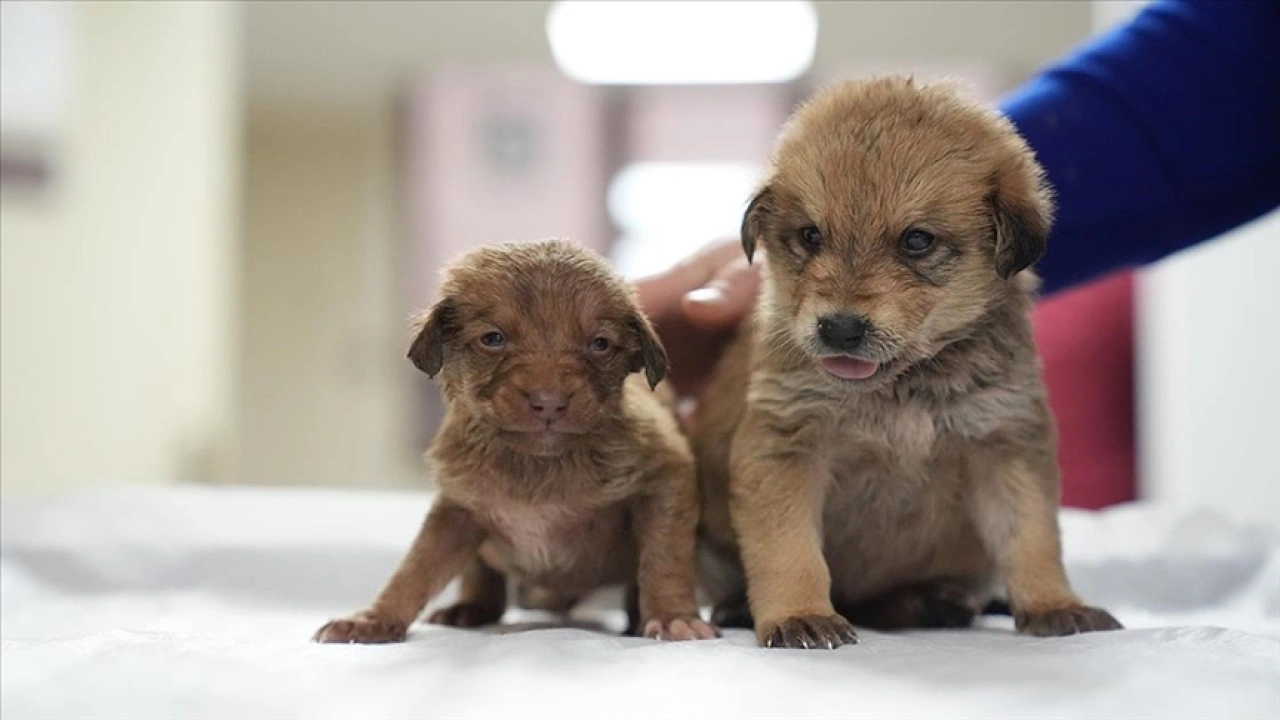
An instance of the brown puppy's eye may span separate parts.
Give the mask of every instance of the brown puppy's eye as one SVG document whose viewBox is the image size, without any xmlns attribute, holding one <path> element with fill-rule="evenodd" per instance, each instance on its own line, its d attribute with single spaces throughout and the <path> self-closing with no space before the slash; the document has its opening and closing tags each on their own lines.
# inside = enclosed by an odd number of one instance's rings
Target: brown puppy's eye
<svg viewBox="0 0 1280 720">
<path fill-rule="evenodd" d="M 811 225 L 800 228 L 799 238 L 801 246 L 810 253 L 815 252 L 821 247 L 823 238 L 820 229 L 815 226 Z"/>
<path fill-rule="evenodd" d="M 935 246 L 936 240 L 933 235 L 925 231 L 917 229 L 910 229 L 903 234 L 900 240 L 900 246 L 903 253 L 910 257 L 918 258 L 927 255 Z"/>
<path fill-rule="evenodd" d="M 495 349 L 499 349 L 505 346 L 505 336 L 501 333 L 496 331 L 487 333 L 480 338 L 480 343 L 487 348 Z"/>
<path fill-rule="evenodd" d="M 601 354 L 608 352 L 611 348 L 611 343 L 606 337 L 596 337 L 591 342 L 589 346 L 590 350 L 594 353 Z"/>
</svg>

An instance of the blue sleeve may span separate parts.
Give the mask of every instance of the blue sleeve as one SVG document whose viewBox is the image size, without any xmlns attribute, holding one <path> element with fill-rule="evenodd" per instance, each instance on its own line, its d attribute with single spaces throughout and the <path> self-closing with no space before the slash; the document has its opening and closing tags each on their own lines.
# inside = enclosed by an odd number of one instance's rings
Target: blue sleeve
<svg viewBox="0 0 1280 720">
<path fill-rule="evenodd" d="M 1149 262 L 1233 228 L 1280 205 L 1280 0 L 1168 0 L 1148 6 L 1133 22 L 1099 38 L 1042 73 L 1007 97 L 1001 106 L 1034 149 L 1056 191 L 1058 213 L 1046 255 L 1037 265 L 1048 293 L 1123 266 Z"/>
</svg>

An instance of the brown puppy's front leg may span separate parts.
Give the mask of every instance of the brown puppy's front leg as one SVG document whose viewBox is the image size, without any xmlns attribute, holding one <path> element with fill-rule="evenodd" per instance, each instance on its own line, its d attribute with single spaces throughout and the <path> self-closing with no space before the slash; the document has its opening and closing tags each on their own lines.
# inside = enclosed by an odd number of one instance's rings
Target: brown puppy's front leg
<svg viewBox="0 0 1280 720">
<path fill-rule="evenodd" d="M 473 558 L 485 534 L 467 510 L 444 499 L 438 499 L 429 512 L 407 555 L 370 607 L 347 618 L 333 620 L 320 628 L 312 639 L 325 643 L 376 643 L 399 642 L 405 639 L 408 627 L 432 598 Z"/>
<path fill-rule="evenodd" d="M 1122 629 L 1121 625 L 1105 610 L 1084 605 L 1070 588 L 1063 565 L 1055 494 L 1058 486 L 1056 464 L 1051 457 L 1037 462 L 1016 459 L 1004 464 L 994 492 L 976 492 L 977 524 L 997 562 L 1008 590 L 1018 632 L 1039 636 L 1060 636 L 1092 631 Z"/>
<path fill-rule="evenodd" d="M 832 607 L 830 573 L 822 551 L 821 528 L 822 504 L 825 489 L 813 458 L 791 449 L 774 449 L 763 434 L 746 423 L 734 442 L 733 470 L 730 491 L 730 507 L 747 581 L 748 596 L 758 641 L 766 647 L 831 649 L 858 641 L 852 626 Z"/>
<path fill-rule="evenodd" d="M 639 628 L 645 637 L 666 640 L 712 639 L 720 635 L 718 629 L 700 618 L 695 595 L 695 566 L 696 528 L 699 512 L 697 486 L 692 465 L 664 466 L 649 484 L 651 489 L 635 499 L 633 518 L 638 545 L 639 559 L 637 577 Z"/>
</svg>

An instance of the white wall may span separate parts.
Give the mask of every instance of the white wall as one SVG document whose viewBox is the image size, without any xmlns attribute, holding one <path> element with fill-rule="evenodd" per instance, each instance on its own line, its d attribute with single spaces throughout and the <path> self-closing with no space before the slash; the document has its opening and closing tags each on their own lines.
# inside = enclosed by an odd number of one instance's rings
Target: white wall
<svg viewBox="0 0 1280 720">
<path fill-rule="evenodd" d="M 395 131 L 391 109 L 369 108 L 364 111 L 250 117 L 246 144 L 244 240 L 242 380 L 238 427 L 241 462 L 236 481 L 259 484 L 401 486 L 424 482 L 421 441 L 413 434 L 419 376 L 404 356 L 409 340 L 409 310 L 402 295 L 403 245 L 396 221 Z"/>
<path fill-rule="evenodd" d="M 1150 0 L 1095 0 L 1091 4 L 1091 14 L 1093 30 L 1097 33 L 1103 32 L 1131 18 L 1147 4 Z"/>
<path fill-rule="evenodd" d="M 3 490 L 45 490 L 90 483 L 212 478 L 227 471 L 233 455 L 229 431 L 234 374 L 234 282 L 239 81 L 235 5 L 219 3 L 87 3 L 71 6 L 73 54 L 64 133 L 53 185 L 39 193 L 7 189 L 0 201 L 0 471 Z"/>
<path fill-rule="evenodd" d="M 1138 286 L 1137 355 L 1140 495 L 1148 499 L 1211 507 L 1230 515 L 1280 525 L 1280 210 L 1220 238 L 1169 258 L 1143 271 Z M 1146 2 L 1094 2 L 1094 29 L 1101 31 L 1127 19 Z"/>
<path fill-rule="evenodd" d="M 1280 210 L 1207 244 L 1175 256 L 1142 273 L 1138 294 L 1139 314 L 1138 361 L 1140 469 L 1141 495 L 1154 499 L 1213 507 L 1234 516 L 1254 518 L 1280 527 Z"/>
</svg>

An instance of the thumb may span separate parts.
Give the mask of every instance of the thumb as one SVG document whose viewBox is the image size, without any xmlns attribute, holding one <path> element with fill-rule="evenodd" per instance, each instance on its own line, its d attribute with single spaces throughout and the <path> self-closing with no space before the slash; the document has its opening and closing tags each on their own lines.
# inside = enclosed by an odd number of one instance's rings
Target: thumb
<svg viewBox="0 0 1280 720">
<path fill-rule="evenodd" d="M 760 280 L 759 267 L 748 263 L 743 257 L 724 265 L 706 285 L 685 294 L 682 300 L 682 308 L 687 319 L 692 323 L 707 329 L 728 329 L 738 324 L 753 308 L 759 290 Z"/>
<path fill-rule="evenodd" d="M 741 256 L 742 250 L 738 244 L 726 241 L 714 244 L 697 252 L 666 271 L 634 282 L 638 297 L 644 311 L 652 317 L 665 317 L 680 310 L 683 295 L 710 282 L 719 270 Z"/>
</svg>

